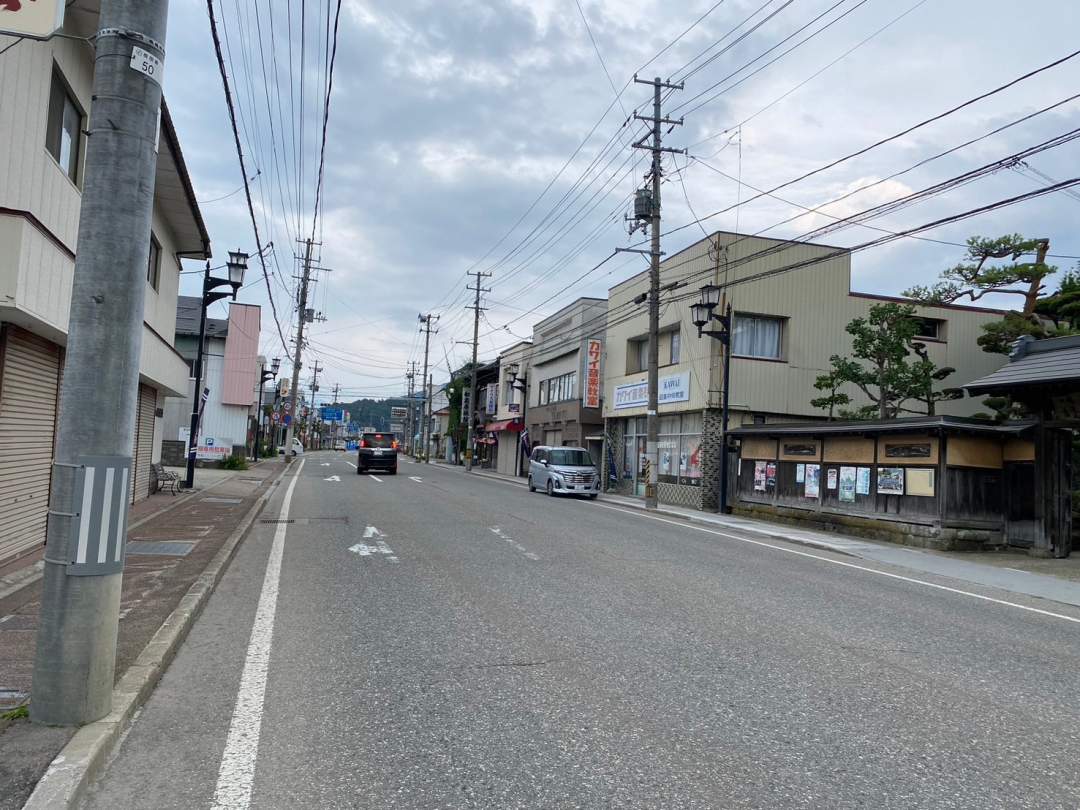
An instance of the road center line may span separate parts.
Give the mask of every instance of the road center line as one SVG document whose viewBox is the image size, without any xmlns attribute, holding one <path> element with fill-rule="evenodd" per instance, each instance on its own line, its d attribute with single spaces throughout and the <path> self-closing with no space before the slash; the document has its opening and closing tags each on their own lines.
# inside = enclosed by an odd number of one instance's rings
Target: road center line
<svg viewBox="0 0 1080 810">
<path fill-rule="evenodd" d="M 236 702 L 219 771 L 212 808 L 248 808 L 250 804 L 263 714 L 269 661 L 274 625 L 287 523 L 293 493 L 305 462 L 301 460 L 284 496 L 266 570 L 245 660 Z"/>
<path fill-rule="evenodd" d="M 1080 624 L 1080 618 L 1041 609 L 927 581 L 879 570 L 869 567 L 833 559 L 820 555 L 759 541 L 704 527 L 629 510 L 615 506 L 593 503 L 590 508 L 603 508 L 700 532 L 712 534 L 745 543 L 775 550 L 881 576 L 1013 608 Z"/>
</svg>

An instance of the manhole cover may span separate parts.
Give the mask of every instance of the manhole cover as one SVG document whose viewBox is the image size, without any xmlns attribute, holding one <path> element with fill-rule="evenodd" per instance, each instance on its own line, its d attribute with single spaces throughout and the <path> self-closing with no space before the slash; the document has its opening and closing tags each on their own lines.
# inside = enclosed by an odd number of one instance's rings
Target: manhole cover
<svg viewBox="0 0 1080 810">
<path fill-rule="evenodd" d="M 171 556 L 186 556 L 195 546 L 195 542 L 179 541 L 128 541 L 126 548 L 127 554 Z"/>
<path fill-rule="evenodd" d="M 203 503 L 233 504 L 238 504 L 242 502 L 242 499 L 238 498 L 208 497 L 201 499 Z"/>
</svg>

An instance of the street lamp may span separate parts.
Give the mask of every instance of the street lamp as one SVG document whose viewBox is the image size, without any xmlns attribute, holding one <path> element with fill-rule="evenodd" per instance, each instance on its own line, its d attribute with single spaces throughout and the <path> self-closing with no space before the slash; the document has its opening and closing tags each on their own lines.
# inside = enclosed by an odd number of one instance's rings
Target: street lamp
<svg viewBox="0 0 1080 810">
<path fill-rule="evenodd" d="M 263 390 L 265 381 L 276 377 L 280 369 L 281 361 L 281 357 L 275 357 L 272 361 L 271 369 L 267 371 L 264 365 L 260 365 L 260 376 L 259 393 L 257 415 L 257 424 L 253 457 L 255 461 L 259 461 L 259 452 L 261 441 L 262 428 L 264 417 L 262 410 Z"/>
<path fill-rule="evenodd" d="M 721 341 L 723 354 L 723 375 L 720 478 L 719 511 L 723 514 L 728 512 L 727 497 L 728 475 L 728 437 L 731 350 L 732 308 L 730 302 L 726 305 L 723 314 L 717 314 L 716 310 L 721 301 L 722 289 L 719 285 L 709 284 L 700 288 L 700 302 L 691 305 L 691 315 L 693 324 L 697 327 L 699 338 L 705 335 Z M 704 329 L 712 320 L 720 324 L 720 329 Z"/>
<path fill-rule="evenodd" d="M 528 439 L 528 433 L 526 419 L 528 405 L 527 382 L 527 376 L 520 373 L 520 367 L 517 363 L 507 364 L 506 370 L 509 376 L 511 389 L 523 392 L 521 414 L 522 430 L 519 434 L 518 448 L 516 456 L 516 465 L 515 474 L 520 477 L 521 469 L 521 459 L 522 453 L 525 448 L 525 443 Z"/>
<path fill-rule="evenodd" d="M 231 296 L 235 300 L 238 291 L 242 285 L 249 255 L 239 251 L 230 251 L 226 266 L 228 277 L 223 279 L 212 277 L 210 264 L 207 260 L 204 275 L 200 311 L 200 325 L 194 377 L 193 401 L 189 435 L 185 487 L 192 490 L 194 484 L 194 475 L 200 419 L 203 405 L 209 392 L 202 387 L 202 368 L 203 364 L 207 308 L 214 302 Z M 231 291 L 214 292 L 215 288 L 226 286 L 232 287 Z"/>
</svg>

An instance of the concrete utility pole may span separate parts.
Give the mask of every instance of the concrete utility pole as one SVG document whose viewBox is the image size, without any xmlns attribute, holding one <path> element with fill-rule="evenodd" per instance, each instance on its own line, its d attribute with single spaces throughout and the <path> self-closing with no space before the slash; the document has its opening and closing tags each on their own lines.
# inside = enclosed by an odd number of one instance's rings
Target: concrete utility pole
<svg viewBox="0 0 1080 810">
<path fill-rule="evenodd" d="M 480 286 L 482 278 L 491 276 L 491 273 L 475 271 L 468 275 L 475 276 L 475 288 L 469 288 L 474 290 L 475 294 L 474 304 L 470 307 L 465 307 L 474 310 L 474 332 L 472 344 L 472 357 L 470 394 L 470 412 L 468 416 L 466 447 L 466 471 L 471 471 L 473 464 L 474 415 L 477 401 L 477 374 L 478 332 L 480 313 L 485 309 L 480 306 L 480 294 L 491 290 Z"/>
<path fill-rule="evenodd" d="M 658 77 L 651 81 L 639 79 L 635 74 L 634 83 L 652 85 L 654 90 L 653 116 L 634 115 L 635 119 L 649 122 L 652 126 L 652 146 L 645 144 L 646 137 L 634 143 L 634 148 L 648 148 L 652 153 L 652 165 L 651 169 L 652 191 L 650 270 L 650 285 L 648 302 L 649 312 L 647 431 L 646 454 L 648 465 L 648 473 L 645 491 L 645 505 L 647 509 L 657 509 L 658 443 L 658 367 L 660 264 L 661 251 L 660 246 L 662 158 L 663 152 L 682 153 L 686 150 L 663 148 L 661 130 L 662 124 L 681 125 L 682 121 L 663 117 L 661 91 L 665 89 L 683 89 L 683 83 L 677 85 L 664 82 Z"/>
<path fill-rule="evenodd" d="M 296 344 L 289 397 L 291 407 L 287 414 L 291 414 L 286 433 L 285 444 L 285 461 L 287 465 L 292 462 L 292 446 L 296 422 L 299 417 L 298 408 L 298 389 L 302 358 L 304 328 L 306 321 L 308 290 L 311 274 L 312 239 L 306 239 L 300 293 L 298 303 L 298 318 Z"/>
<path fill-rule="evenodd" d="M 83 186 L 54 467 L 51 484 L 43 587 L 30 712 L 33 721 L 51 725 L 80 725 L 95 721 L 110 713 L 131 476 L 147 264 L 150 247 L 158 125 L 168 9 L 168 0 L 102 0 L 97 37 Z"/>
<path fill-rule="evenodd" d="M 338 425 L 339 423 L 335 420 L 331 425 L 331 449 L 334 449 L 337 441 Z M 335 382 L 333 392 L 333 400 L 332 405 L 337 408 L 339 401 L 340 384 Z"/>
<path fill-rule="evenodd" d="M 318 374 L 325 369 L 319 365 L 317 359 L 312 369 L 311 392 L 311 396 L 307 419 L 308 431 L 308 449 L 311 449 L 315 432 L 316 416 L 317 412 L 315 402 L 315 397 L 318 390 Z"/>
<path fill-rule="evenodd" d="M 430 337 L 433 331 L 432 326 L 432 320 L 439 321 L 439 316 L 430 314 L 424 315 L 419 315 L 417 319 L 425 325 L 420 329 L 425 335 L 425 344 L 423 368 L 423 375 L 421 379 L 422 386 L 428 381 Z M 430 429 L 430 420 L 423 415 L 431 411 L 429 407 L 431 395 L 431 391 L 429 387 L 424 393 L 424 401 L 421 414 L 421 449 L 425 463 L 429 463 L 428 442 L 428 433 Z"/>
<path fill-rule="evenodd" d="M 407 409 L 405 443 L 406 451 L 415 456 L 415 449 L 413 446 L 416 427 L 414 412 L 414 399 L 415 361 L 410 362 L 411 369 L 406 373 L 407 391 Z"/>
</svg>

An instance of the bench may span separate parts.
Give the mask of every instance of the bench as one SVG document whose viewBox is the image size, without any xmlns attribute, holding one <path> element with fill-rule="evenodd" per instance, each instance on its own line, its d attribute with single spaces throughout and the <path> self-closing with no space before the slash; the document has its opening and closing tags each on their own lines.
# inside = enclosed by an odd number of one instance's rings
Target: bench
<svg viewBox="0 0 1080 810">
<path fill-rule="evenodd" d="M 158 463 L 153 463 L 151 469 L 152 485 L 151 483 L 152 492 L 156 492 L 166 490 L 171 490 L 174 496 L 178 494 L 182 485 L 180 477 L 176 473 L 170 472 L 165 470 L 162 464 Z"/>
</svg>

